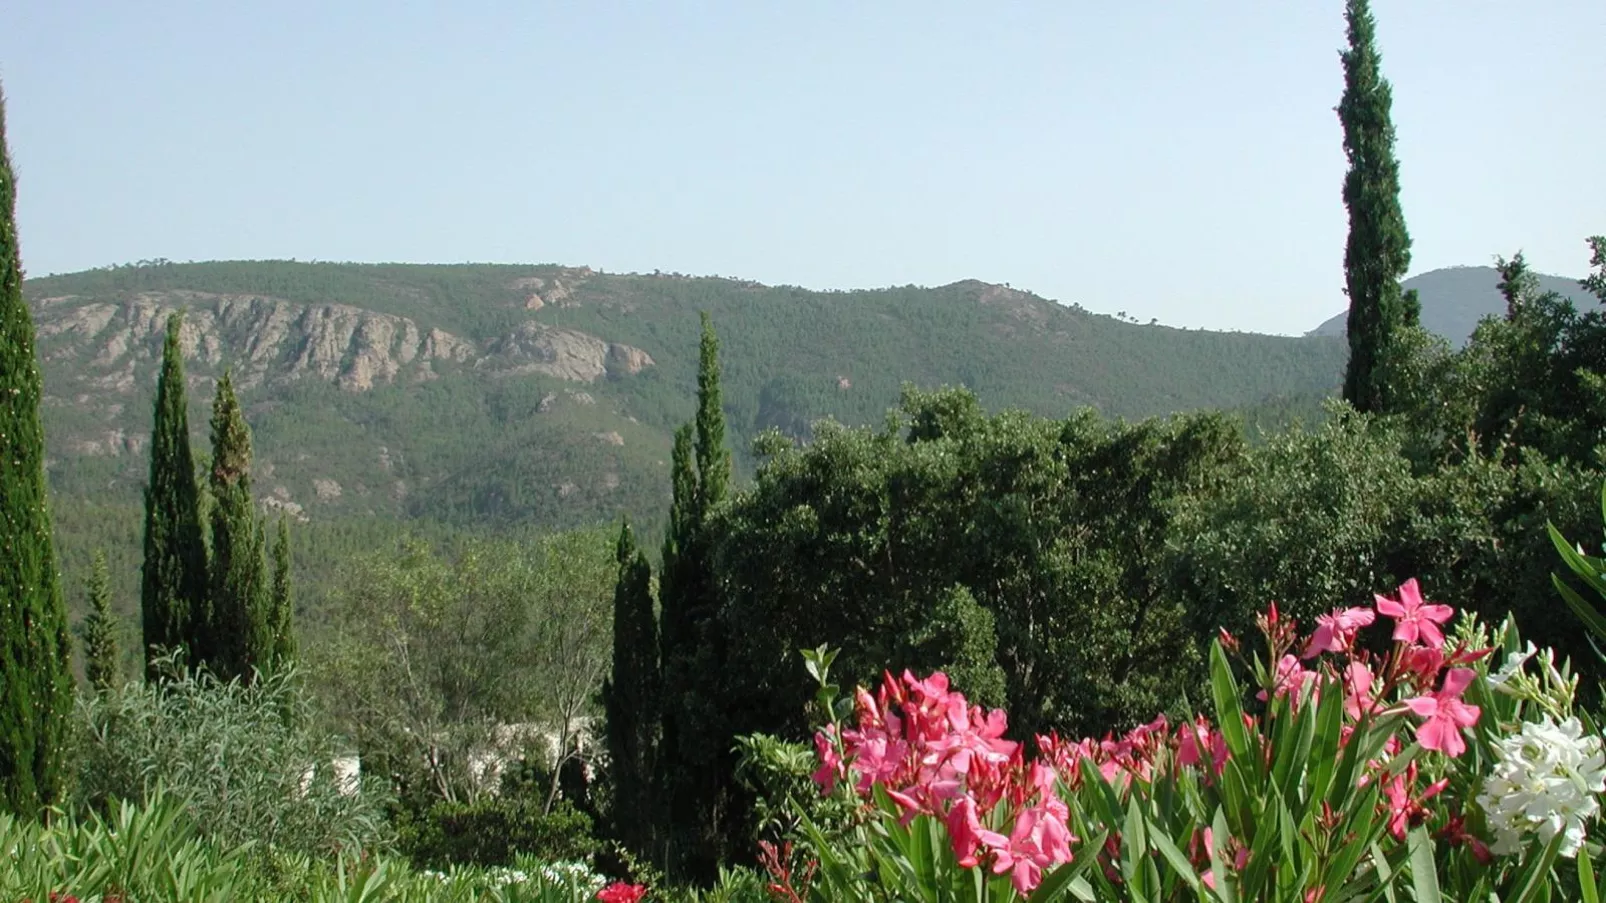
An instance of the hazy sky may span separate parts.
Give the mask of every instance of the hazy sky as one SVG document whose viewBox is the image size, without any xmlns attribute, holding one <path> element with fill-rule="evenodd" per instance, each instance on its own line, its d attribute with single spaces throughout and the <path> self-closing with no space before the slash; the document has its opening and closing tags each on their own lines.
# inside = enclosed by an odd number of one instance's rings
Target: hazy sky
<svg viewBox="0 0 1606 903">
<path fill-rule="evenodd" d="M 554 262 L 619 271 L 683 271 L 835 289 L 977 278 L 1030 289 L 1054 300 L 1180 325 L 1298 334 L 1342 309 L 1343 157 L 1334 107 L 1341 91 L 1342 2 L 1335 0 L 944 2 L 769 0 L 658 3 L 311 0 L 265 2 L 10 0 L 0 16 L 0 69 L 18 185 L 24 264 L 35 276 L 139 259 L 281 258 L 418 262 Z M 1412 273 L 1523 250 L 1540 271 L 1582 276 L 1588 235 L 1606 231 L 1605 1 L 1375 0 L 1385 71 L 1393 83 L 1405 212 L 1415 244 Z"/>
</svg>

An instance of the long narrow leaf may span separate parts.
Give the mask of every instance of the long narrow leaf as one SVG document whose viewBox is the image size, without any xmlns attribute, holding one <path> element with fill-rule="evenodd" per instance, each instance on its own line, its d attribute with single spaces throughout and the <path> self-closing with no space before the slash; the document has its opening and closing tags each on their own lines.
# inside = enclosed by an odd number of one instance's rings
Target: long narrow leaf
<svg viewBox="0 0 1606 903">
<path fill-rule="evenodd" d="M 1412 885 L 1416 903 L 1441 903 L 1441 896 L 1437 876 L 1437 867 L 1434 854 L 1434 843 L 1424 827 L 1420 826 L 1411 830 L 1407 840 L 1410 851 Z"/>
</svg>

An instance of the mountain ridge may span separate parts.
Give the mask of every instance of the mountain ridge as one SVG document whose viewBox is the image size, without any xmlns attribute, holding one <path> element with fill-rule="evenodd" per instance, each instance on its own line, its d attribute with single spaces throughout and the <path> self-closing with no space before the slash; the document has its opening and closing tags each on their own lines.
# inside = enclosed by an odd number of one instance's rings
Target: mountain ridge
<svg viewBox="0 0 1606 903">
<path fill-rule="evenodd" d="M 1498 288 L 1501 278 L 1498 269 L 1488 266 L 1456 266 L 1430 270 L 1401 282 L 1403 289 L 1417 289 L 1421 305 L 1421 323 L 1427 330 L 1443 337 L 1457 347 L 1464 347 L 1480 320 L 1487 316 L 1504 316 L 1506 304 Z M 1546 274 L 1536 274 L 1541 292 L 1555 292 L 1583 310 L 1599 302 L 1583 288 L 1577 279 Z M 1343 338 L 1346 334 L 1347 310 L 1331 317 L 1306 334 L 1311 337 L 1324 336 Z"/>
<path fill-rule="evenodd" d="M 745 443 L 767 427 L 802 438 L 820 416 L 855 424 L 878 424 L 904 384 L 970 386 L 990 408 L 1019 407 L 1055 417 L 1085 405 L 1128 418 L 1197 408 L 1248 406 L 1271 396 L 1326 393 L 1336 386 L 1344 349 L 1335 341 L 1135 325 L 998 284 L 966 279 L 943 286 L 821 292 L 732 278 L 610 273 L 555 265 L 310 264 L 279 261 L 222 261 L 109 268 L 28 280 L 24 288 L 35 313 L 47 396 L 45 410 L 52 480 L 61 493 L 137 499 L 163 321 L 172 310 L 187 310 L 183 337 L 194 427 L 204 423 L 212 385 L 224 366 L 231 367 L 255 433 L 263 502 L 305 517 L 363 515 L 433 518 L 465 523 L 576 523 L 618 515 L 650 518 L 667 498 L 667 459 L 672 431 L 693 409 L 698 311 L 710 311 L 721 338 L 727 412 L 740 465 L 751 467 Z"/>
</svg>

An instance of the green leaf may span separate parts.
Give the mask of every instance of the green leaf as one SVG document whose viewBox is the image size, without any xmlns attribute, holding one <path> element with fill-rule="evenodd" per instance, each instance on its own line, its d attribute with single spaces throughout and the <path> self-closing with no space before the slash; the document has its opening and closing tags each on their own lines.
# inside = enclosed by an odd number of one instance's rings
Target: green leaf
<svg viewBox="0 0 1606 903">
<path fill-rule="evenodd" d="M 1217 897 L 1224 903 L 1236 903 L 1236 894 L 1233 888 L 1234 872 L 1228 869 L 1222 851 L 1231 835 L 1222 809 L 1218 807 L 1214 816 L 1212 828 L 1213 840 L 1209 852 L 1216 886 L 1215 891 Z"/>
<path fill-rule="evenodd" d="M 1127 808 L 1122 839 L 1122 869 L 1128 893 L 1133 901 L 1147 899 L 1149 890 L 1158 890 L 1148 886 L 1147 876 L 1143 867 L 1147 859 L 1148 845 L 1145 819 L 1139 807 L 1139 795 L 1134 793 Z"/>
<path fill-rule="evenodd" d="M 1606 620 L 1595 607 L 1583 599 L 1556 574 L 1552 574 L 1551 578 L 1554 586 L 1567 605 L 1592 633 L 1601 638 L 1606 639 Z"/>
<path fill-rule="evenodd" d="M 1156 825 L 1150 824 L 1149 834 L 1152 845 L 1165 859 L 1170 867 L 1196 895 L 1201 892 L 1201 879 L 1187 857 L 1171 838 Z"/>
<path fill-rule="evenodd" d="M 1539 856 L 1529 861 L 1513 883 L 1514 891 L 1507 899 L 1507 903 L 1525 903 L 1538 899 L 1540 894 L 1548 887 L 1549 873 L 1567 836 L 1559 831 Z"/>
<path fill-rule="evenodd" d="M 1424 827 L 1418 826 L 1409 833 L 1407 840 L 1410 851 L 1411 875 L 1414 896 L 1417 903 L 1441 903 L 1441 896 L 1437 878 L 1437 866 L 1434 855 L 1434 843 Z"/>
<path fill-rule="evenodd" d="M 1599 903 L 1599 899 L 1593 866 L 1588 853 L 1587 849 L 1580 848 L 1577 857 L 1577 864 L 1581 897 L 1584 903 Z"/>
<path fill-rule="evenodd" d="M 1218 639 L 1211 644 L 1211 689 L 1220 727 L 1232 758 L 1247 758 L 1250 754 L 1250 739 L 1242 718 L 1241 691 L 1231 672 L 1231 666 L 1220 643 Z"/>
</svg>

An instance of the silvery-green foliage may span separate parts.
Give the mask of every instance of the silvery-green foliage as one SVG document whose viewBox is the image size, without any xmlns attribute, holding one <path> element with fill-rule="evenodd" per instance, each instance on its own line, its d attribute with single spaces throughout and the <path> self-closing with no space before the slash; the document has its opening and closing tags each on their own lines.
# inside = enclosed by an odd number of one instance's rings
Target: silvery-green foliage
<svg viewBox="0 0 1606 903">
<path fill-rule="evenodd" d="M 183 801 L 190 821 L 209 839 L 227 846 L 251 840 L 262 847 L 320 855 L 336 851 L 368 850 L 388 844 L 391 833 L 383 812 L 389 790 L 382 781 L 341 777 L 336 766 L 344 750 L 316 727 L 308 699 L 293 671 L 263 676 L 250 685 L 188 675 L 158 684 L 128 685 L 121 692 L 79 699 L 77 710 L 78 806 L 104 812 L 118 799 L 142 803 L 160 787 Z"/>
</svg>

